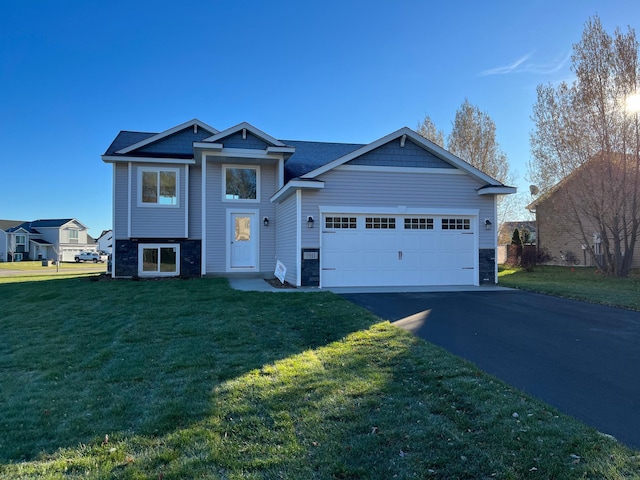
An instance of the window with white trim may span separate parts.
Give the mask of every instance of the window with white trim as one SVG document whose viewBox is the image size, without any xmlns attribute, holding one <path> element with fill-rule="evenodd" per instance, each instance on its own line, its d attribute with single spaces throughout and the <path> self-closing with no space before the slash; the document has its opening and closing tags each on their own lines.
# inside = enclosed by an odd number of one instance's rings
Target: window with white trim
<svg viewBox="0 0 640 480">
<path fill-rule="evenodd" d="M 179 262 L 180 258 L 180 245 L 166 244 L 141 244 L 138 248 L 138 274 L 141 276 L 175 276 L 180 274 Z"/>
<path fill-rule="evenodd" d="M 357 227 L 356 217 L 325 217 L 325 228 L 332 229 L 356 229 Z"/>
<path fill-rule="evenodd" d="M 69 231 L 68 229 L 69 243 L 78 243 L 79 239 L 79 231 L 74 229 L 70 229 Z"/>
<path fill-rule="evenodd" d="M 454 218 L 442 218 L 442 230 L 470 230 L 470 219 Z"/>
<path fill-rule="evenodd" d="M 223 168 L 223 200 L 228 201 L 238 201 L 255 202 L 259 201 L 260 195 L 259 166 L 251 167 L 235 165 L 225 165 Z"/>
<path fill-rule="evenodd" d="M 157 168 L 143 167 L 139 169 L 139 204 L 146 206 L 178 206 L 179 186 L 179 169 L 173 168 Z"/>
<path fill-rule="evenodd" d="M 15 236 L 15 242 L 16 246 L 25 246 L 26 244 L 26 236 L 24 235 L 19 235 L 19 234 Z"/>
</svg>

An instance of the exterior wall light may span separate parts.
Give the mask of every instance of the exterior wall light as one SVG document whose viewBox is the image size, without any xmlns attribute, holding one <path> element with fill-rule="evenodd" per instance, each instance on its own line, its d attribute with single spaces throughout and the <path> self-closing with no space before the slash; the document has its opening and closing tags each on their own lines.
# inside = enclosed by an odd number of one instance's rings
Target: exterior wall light
<svg viewBox="0 0 640 480">
<path fill-rule="evenodd" d="M 485 226 L 486 230 L 491 230 L 492 226 L 492 222 L 488 219 L 485 219 Z"/>
<path fill-rule="evenodd" d="M 263 220 L 263 225 L 266 227 L 268 227 L 269 223 L 269 219 L 268 217 L 264 217 Z"/>
<path fill-rule="evenodd" d="M 314 222 L 314 218 L 312 216 L 308 216 L 307 220 L 307 224 L 308 228 L 313 228 Z"/>
</svg>

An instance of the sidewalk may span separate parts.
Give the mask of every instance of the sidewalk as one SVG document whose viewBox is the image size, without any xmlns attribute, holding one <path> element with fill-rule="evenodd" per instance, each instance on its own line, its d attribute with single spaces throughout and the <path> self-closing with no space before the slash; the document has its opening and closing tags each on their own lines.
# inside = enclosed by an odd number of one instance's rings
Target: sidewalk
<svg viewBox="0 0 640 480">
<path fill-rule="evenodd" d="M 446 292 L 477 291 L 506 291 L 511 289 L 495 285 L 477 286 L 399 286 L 377 287 L 329 287 L 325 288 L 313 287 L 283 288 L 275 288 L 263 279 L 259 278 L 228 278 L 231 287 L 237 290 L 248 291 L 273 292 L 287 293 L 288 292 L 315 292 L 330 291 L 337 294 L 358 293 L 392 293 L 415 292 Z"/>
</svg>

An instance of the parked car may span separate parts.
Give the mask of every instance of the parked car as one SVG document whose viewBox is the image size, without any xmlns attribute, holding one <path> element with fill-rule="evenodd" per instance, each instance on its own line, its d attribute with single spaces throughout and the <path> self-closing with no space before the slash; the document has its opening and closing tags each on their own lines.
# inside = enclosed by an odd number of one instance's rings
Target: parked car
<svg viewBox="0 0 640 480">
<path fill-rule="evenodd" d="M 79 262 L 92 261 L 94 264 L 99 262 L 103 263 L 107 261 L 107 255 L 103 255 L 99 253 L 95 252 L 82 252 L 74 256 L 75 262 Z"/>
</svg>

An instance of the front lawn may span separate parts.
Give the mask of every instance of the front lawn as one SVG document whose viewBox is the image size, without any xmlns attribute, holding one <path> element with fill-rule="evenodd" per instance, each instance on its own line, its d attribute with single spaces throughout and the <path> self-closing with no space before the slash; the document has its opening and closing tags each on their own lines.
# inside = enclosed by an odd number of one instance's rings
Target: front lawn
<svg viewBox="0 0 640 480">
<path fill-rule="evenodd" d="M 329 292 L 262 293 L 233 291 L 223 279 L 136 281 L 93 281 L 83 278 L 0 284 L 0 478 L 182 478 L 257 479 L 562 478 L 639 478 L 640 454 L 486 375 L 468 363 L 418 339 Z"/>
<path fill-rule="evenodd" d="M 636 310 L 640 310 L 640 272 L 635 271 L 627 278 L 605 277 L 594 268 L 584 267 L 536 266 L 531 273 L 521 268 L 515 268 L 503 267 L 499 273 L 499 285 L 526 290 L 607 305 Z"/>
</svg>

